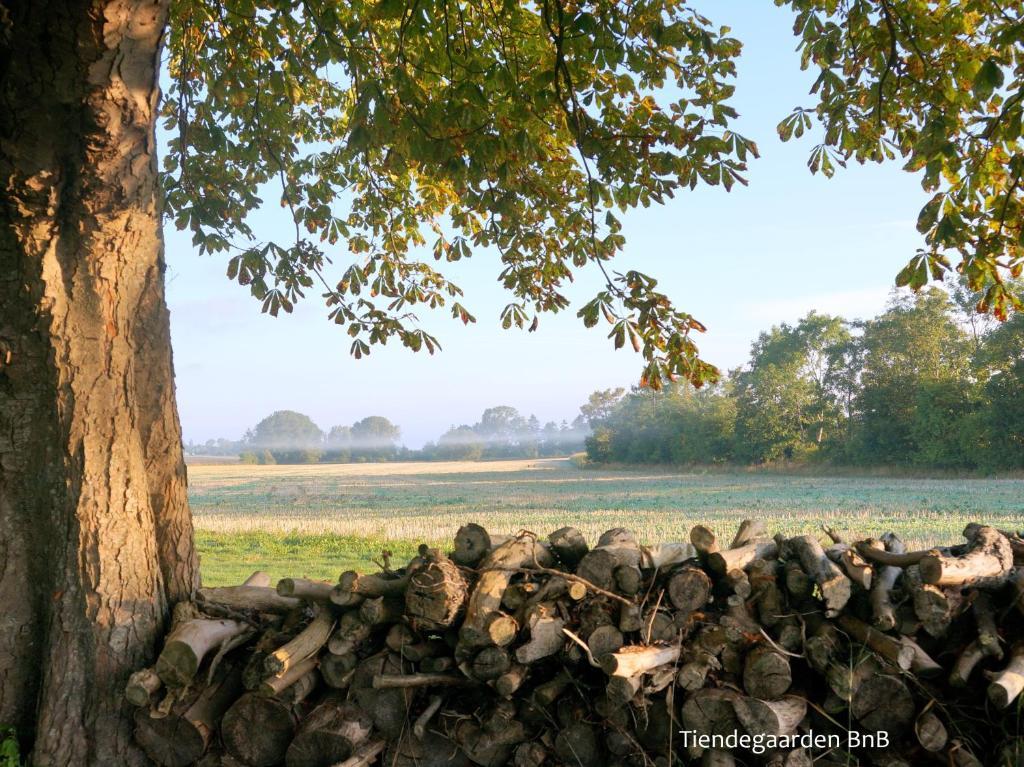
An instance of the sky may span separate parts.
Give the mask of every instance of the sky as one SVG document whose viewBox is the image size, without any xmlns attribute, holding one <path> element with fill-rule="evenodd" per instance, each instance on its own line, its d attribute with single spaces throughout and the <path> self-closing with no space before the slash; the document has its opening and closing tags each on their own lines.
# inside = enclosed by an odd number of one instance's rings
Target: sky
<svg viewBox="0 0 1024 767">
<path fill-rule="evenodd" d="M 587 330 L 574 314 L 600 287 L 599 274 L 584 271 L 568 291 L 573 307 L 558 315 L 543 315 L 537 333 L 500 329 L 499 310 L 511 300 L 497 281 L 500 266 L 496 254 L 482 251 L 450 272 L 465 292 L 464 304 L 478 321 L 467 328 L 444 312 L 420 311 L 421 325 L 439 338 L 444 349 L 433 356 L 412 353 L 394 342 L 357 361 L 348 354 L 349 338 L 329 321 L 316 293 L 277 319 L 261 314 L 259 302 L 225 276 L 227 255 L 199 256 L 188 235 L 167 224 L 167 282 L 179 408 L 186 442 L 238 437 L 274 410 L 293 409 L 308 414 L 323 429 L 379 414 L 401 426 L 404 444 L 417 448 L 454 425 L 476 422 L 486 407 L 508 404 L 543 421 L 572 420 L 592 390 L 636 384 L 643 360 L 630 349 L 615 351 L 603 325 Z M 728 25 L 743 43 L 733 104 L 741 114 L 735 130 L 757 141 L 761 155 L 748 170 L 749 187 L 736 187 L 729 193 L 708 186 L 681 192 L 664 206 L 628 212 L 623 218 L 626 248 L 611 268 L 641 270 L 659 279 L 659 288 L 709 328 L 697 338 L 703 358 L 726 370 L 742 365 L 757 334 L 780 322 L 793 322 L 813 309 L 854 319 L 870 317 L 884 309 L 897 272 L 922 243 L 914 223 L 926 198 L 917 178 L 893 164 L 848 167 L 831 179 L 811 175 L 805 164 L 815 137 L 781 143 L 774 128 L 796 105 L 810 105 L 811 74 L 800 71 L 790 11 L 765 0 L 719 0 L 697 4 L 717 23 Z M 261 220 L 271 230 L 292 227 L 272 198 Z M 334 267 L 347 263 L 347 252 L 339 253 Z"/>
</svg>

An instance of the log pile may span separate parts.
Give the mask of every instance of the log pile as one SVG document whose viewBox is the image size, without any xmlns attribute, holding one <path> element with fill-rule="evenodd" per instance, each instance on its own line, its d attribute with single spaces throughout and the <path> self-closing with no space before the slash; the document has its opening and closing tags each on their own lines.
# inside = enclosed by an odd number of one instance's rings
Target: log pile
<svg viewBox="0 0 1024 767">
<path fill-rule="evenodd" d="M 272 586 L 262 572 L 237 587 L 200 589 L 194 602 L 180 604 L 156 664 L 131 675 L 124 696 L 135 709 L 136 740 L 155 763 L 169 767 L 370 767 L 539 767 L 543 765 L 669 767 L 674 764 L 799 766 L 862 765 L 893 767 L 930 764 L 963 767 L 1024 764 L 1024 738 L 1018 738 L 1017 703 L 1024 686 L 1024 543 L 1016 533 L 970 524 L 960 545 L 910 552 L 895 534 L 847 542 L 826 528 L 827 542 L 814 535 L 772 537 L 759 522 L 745 521 L 730 543 L 703 526 L 693 527 L 689 541 L 642 546 L 627 529 L 608 530 L 591 547 L 576 528 L 562 528 L 542 539 L 530 532 L 497 538 L 478 525 L 464 525 L 447 554 L 424 547 L 408 565 L 394 569 L 387 555 L 378 573 L 344 572 L 336 584 L 289 577 Z"/>
</svg>

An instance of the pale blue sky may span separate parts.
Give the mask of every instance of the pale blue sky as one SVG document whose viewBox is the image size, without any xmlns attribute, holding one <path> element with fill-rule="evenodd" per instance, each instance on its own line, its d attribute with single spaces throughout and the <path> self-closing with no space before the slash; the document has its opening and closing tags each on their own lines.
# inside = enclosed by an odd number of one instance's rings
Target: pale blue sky
<svg viewBox="0 0 1024 767">
<path fill-rule="evenodd" d="M 614 351 L 603 326 L 586 331 L 574 311 L 599 288 L 598 274 L 583 273 L 569 292 L 575 306 L 564 314 L 542 316 L 539 332 L 501 331 L 497 313 L 509 300 L 496 280 L 499 268 L 495 254 L 481 253 L 449 272 L 466 291 L 466 305 L 479 321 L 466 328 L 443 313 L 420 312 L 422 324 L 439 337 L 445 349 L 437 355 L 414 354 L 393 343 L 358 361 L 348 355 L 349 338 L 328 322 L 317 294 L 276 320 L 263 315 L 247 290 L 225 279 L 226 257 L 198 256 L 188 235 L 167 227 L 168 285 L 179 404 L 186 441 L 238 436 L 266 414 L 284 408 L 307 412 L 323 429 L 373 414 L 386 416 L 401 426 L 405 443 L 415 448 L 454 424 L 474 422 L 488 405 L 508 404 L 543 421 L 575 417 L 579 406 L 594 389 L 634 384 L 642 362 L 631 350 Z M 637 268 L 655 276 L 674 301 L 709 327 L 699 340 L 705 358 L 725 369 L 742 364 L 757 333 L 773 324 L 796 319 L 812 309 L 855 317 L 869 317 L 883 308 L 896 273 L 922 243 L 913 225 L 925 198 L 917 179 L 896 166 L 852 166 L 830 180 L 810 175 L 805 163 L 814 138 L 783 145 L 774 127 L 795 105 L 811 103 L 807 95 L 812 78 L 799 70 L 790 12 L 764 0 L 722 0 L 700 3 L 717 23 L 727 24 L 744 43 L 734 104 L 742 115 L 736 130 L 757 141 L 762 155 L 749 169 L 750 186 L 729 192 L 705 187 L 679 194 L 665 206 L 625 215 L 626 252 L 613 268 Z M 268 227 L 291 227 L 273 200 L 264 218 Z M 346 253 L 339 253 L 335 264 L 348 263 Z"/>
</svg>

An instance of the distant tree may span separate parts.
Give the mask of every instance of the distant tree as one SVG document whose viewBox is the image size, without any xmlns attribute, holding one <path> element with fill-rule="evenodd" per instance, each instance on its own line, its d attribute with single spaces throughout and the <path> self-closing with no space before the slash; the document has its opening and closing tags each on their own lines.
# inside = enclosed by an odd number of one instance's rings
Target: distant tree
<svg viewBox="0 0 1024 767">
<path fill-rule="evenodd" d="M 590 426 L 594 427 L 606 420 L 620 403 L 625 393 L 625 389 L 621 387 L 595 391 L 589 397 L 587 402 L 580 407 L 581 415 Z"/>
<path fill-rule="evenodd" d="M 389 460 L 397 457 L 399 450 L 398 442 L 401 435 L 401 429 L 384 416 L 368 416 L 354 423 L 351 428 L 351 452 L 353 460 Z"/>
<path fill-rule="evenodd" d="M 352 440 L 352 427 L 341 425 L 332 426 L 326 437 L 325 443 L 326 447 L 335 449 L 339 448 L 350 447 Z"/>
<path fill-rule="evenodd" d="M 462 460 L 471 461 L 480 460 L 484 453 L 484 442 L 472 427 L 465 425 L 452 427 L 440 437 L 434 450 L 435 455 L 442 460 Z"/>
<path fill-rule="evenodd" d="M 588 457 L 595 462 L 664 463 L 677 465 L 698 463 L 707 464 L 726 461 L 731 458 L 733 430 L 736 418 L 736 407 L 725 384 L 698 390 L 689 385 L 677 383 L 655 392 L 648 390 L 634 390 L 620 400 L 619 404 L 602 419 L 585 441 Z"/>
<path fill-rule="evenodd" d="M 508 406 L 497 406 L 486 409 L 483 413 L 479 422 L 474 428 L 477 433 L 486 438 L 501 441 L 513 441 L 527 429 L 527 422 L 520 414 L 516 408 Z"/>
<path fill-rule="evenodd" d="M 254 447 L 276 449 L 319 448 L 323 441 L 323 432 L 309 417 L 296 411 L 282 410 L 273 413 L 262 420 L 254 428 L 251 443 Z"/>
<path fill-rule="evenodd" d="M 332 427 L 327 434 L 325 441 L 325 449 L 321 460 L 325 462 L 344 463 L 351 460 L 351 447 L 352 441 L 351 426 L 337 425 Z"/>
<path fill-rule="evenodd" d="M 733 376 L 734 392 L 737 400 L 736 443 L 735 453 L 739 459 L 753 462 L 806 457 L 823 446 L 827 436 L 837 430 L 843 413 L 839 399 L 843 350 L 852 338 L 842 319 L 812 312 L 793 326 L 782 324 L 761 335 L 752 347 L 750 362 Z"/>
<path fill-rule="evenodd" d="M 886 312 L 865 324 L 861 343 L 863 347 L 863 365 L 860 391 L 856 400 L 854 458 L 864 463 L 905 464 L 916 462 L 919 451 L 922 456 L 948 452 L 919 442 L 928 434 L 935 434 L 934 420 L 928 412 L 928 396 L 921 394 L 926 386 L 931 387 L 936 403 L 949 399 L 948 389 L 942 395 L 934 386 L 942 384 L 950 386 L 969 377 L 970 349 L 966 333 L 955 321 L 950 296 L 941 289 L 931 288 L 912 298 L 896 297 Z M 945 429 L 956 428 L 955 422 L 946 421 Z"/>
<path fill-rule="evenodd" d="M 1024 469 L 1024 314 L 1017 314 L 1008 321 L 992 330 L 984 339 L 977 357 L 978 374 L 983 383 L 984 403 L 976 419 L 972 434 L 979 449 L 978 463 L 984 468 L 992 470 Z"/>
</svg>

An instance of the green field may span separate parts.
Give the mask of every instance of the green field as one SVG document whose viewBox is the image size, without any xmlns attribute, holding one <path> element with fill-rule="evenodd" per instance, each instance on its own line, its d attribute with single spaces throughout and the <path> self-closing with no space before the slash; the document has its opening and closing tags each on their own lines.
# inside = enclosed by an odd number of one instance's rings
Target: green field
<svg viewBox="0 0 1024 767">
<path fill-rule="evenodd" d="M 687 540 L 688 529 L 697 522 L 710 525 L 724 538 L 745 517 L 759 518 L 785 533 L 816 532 L 824 523 L 839 531 L 876 534 L 893 529 L 913 547 L 958 540 L 966 521 L 980 520 L 1015 529 L 1024 528 L 1024 479 L 926 479 L 796 476 L 759 472 L 681 472 L 577 469 L 564 459 L 526 461 L 317 465 L 305 466 L 190 465 L 190 490 L 205 584 L 236 583 L 256 569 L 265 569 L 275 578 L 290 574 L 333 579 L 344 569 L 371 567 L 385 547 L 402 559 L 412 555 L 418 542 L 446 546 L 460 524 L 475 520 L 494 532 L 512 533 L 525 528 L 542 534 L 569 523 L 581 528 L 591 540 L 608 527 L 625 526 L 635 530 L 643 541 Z"/>
</svg>

